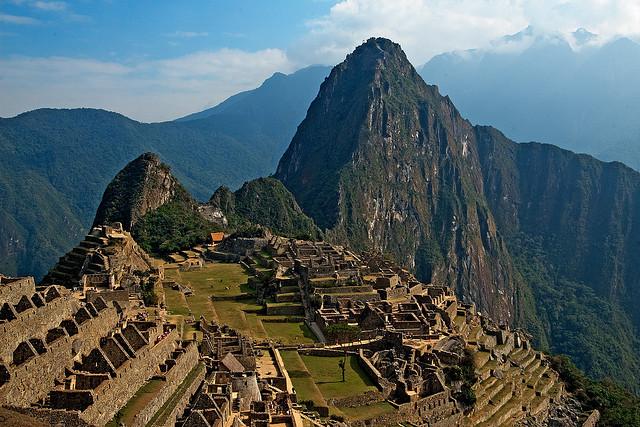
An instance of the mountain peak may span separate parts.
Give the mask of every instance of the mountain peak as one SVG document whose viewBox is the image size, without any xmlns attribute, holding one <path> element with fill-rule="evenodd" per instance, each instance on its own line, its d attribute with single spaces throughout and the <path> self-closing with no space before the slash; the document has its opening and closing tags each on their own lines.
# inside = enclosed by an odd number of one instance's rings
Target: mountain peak
<svg viewBox="0 0 640 427">
<path fill-rule="evenodd" d="M 97 211 L 93 225 L 95 226 L 117 222 L 121 222 L 126 231 L 130 231 L 138 220 L 139 220 L 147 213 L 178 197 L 191 198 L 186 191 L 171 173 L 170 167 L 162 162 L 156 153 L 146 152 L 127 164 L 115 177 L 107 187 Z"/>
</svg>

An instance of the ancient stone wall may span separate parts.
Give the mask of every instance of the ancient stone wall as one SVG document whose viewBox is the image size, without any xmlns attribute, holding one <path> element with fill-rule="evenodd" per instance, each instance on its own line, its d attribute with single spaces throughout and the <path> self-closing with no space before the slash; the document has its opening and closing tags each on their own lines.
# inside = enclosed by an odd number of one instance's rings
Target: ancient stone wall
<svg viewBox="0 0 640 427">
<path fill-rule="evenodd" d="M 116 412 L 125 405 L 128 401 L 147 380 L 157 372 L 159 365 L 167 359 L 176 347 L 176 342 L 179 338 L 178 331 L 174 329 L 160 341 L 143 348 L 136 353 L 136 357 L 128 360 L 118 369 L 115 377 L 103 383 L 94 390 L 94 402 L 79 416 L 90 424 L 103 425 L 112 419 Z"/>
<path fill-rule="evenodd" d="M 45 397 L 53 385 L 55 379 L 63 377 L 65 368 L 72 366 L 74 355 L 86 353 L 99 344 L 100 338 L 106 335 L 117 325 L 119 317 L 114 307 L 105 307 L 93 317 L 79 325 L 70 319 L 66 319 L 76 327 L 78 332 L 66 330 L 49 343 L 44 343 L 45 352 L 34 356 L 17 366 L 12 364 L 8 366 L 10 377 L 9 382 L 0 387 L 0 404 L 7 404 L 19 406 L 27 406 Z"/>
<path fill-rule="evenodd" d="M 52 426 L 77 427 L 93 427 L 81 419 L 80 419 L 77 412 L 61 410 L 44 409 L 32 407 L 25 407 L 27 408 L 11 406 L 9 409 L 16 412 L 27 415 Z"/>
<path fill-rule="evenodd" d="M 162 388 L 146 406 L 144 409 L 134 416 L 132 426 L 146 426 L 159 409 L 166 403 L 189 373 L 195 368 L 198 363 L 199 355 L 196 344 L 193 342 L 187 345 L 184 352 L 179 355 L 175 360 L 176 364 L 164 375 L 165 383 Z"/>
<path fill-rule="evenodd" d="M 22 307 L 18 310 L 13 307 L 17 304 L 6 303 L 2 310 L 10 310 L 13 318 L 0 324 L 0 360 L 8 365 L 12 360 L 12 353 L 20 343 L 32 338 L 44 340 L 49 330 L 58 326 L 62 320 L 70 317 L 80 308 L 80 302 L 60 288 L 61 295 L 47 302 L 41 293 L 23 294 L 19 300 Z"/>
<path fill-rule="evenodd" d="M 148 427 L 171 427 L 175 426 L 177 418 L 183 414 L 188 404 L 190 399 L 196 392 L 204 380 L 206 373 L 206 369 L 197 366 L 198 372 L 191 385 L 187 388 L 178 402 L 177 402 L 172 410 L 163 422 L 158 421 L 153 423 Z"/>
<path fill-rule="evenodd" d="M 26 277 L 10 278 L 2 276 L 0 279 L 0 304 L 6 302 L 10 304 L 17 304 L 20 299 L 23 295 L 32 295 L 35 291 L 35 283 L 34 278 L 30 276 Z"/>
</svg>

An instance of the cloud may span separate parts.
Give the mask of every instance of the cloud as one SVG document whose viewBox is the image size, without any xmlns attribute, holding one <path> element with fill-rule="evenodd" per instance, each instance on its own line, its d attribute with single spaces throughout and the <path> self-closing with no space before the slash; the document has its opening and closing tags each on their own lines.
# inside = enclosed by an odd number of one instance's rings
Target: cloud
<svg viewBox="0 0 640 427">
<path fill-rule="evenodd" d="M 157 60 L 145 60 L 134 63 L 123 63 L 64 57 L 35 58 L 29 57 L 14 57 L 0 60 L 0 91 L 6 99 L 12 99 L 12 103 L 0 103 L 0 116 L 8 117 L 30 109 L 42 107 L 87 107 L 102 108 L 119 112 L 141 121 L 170 120 L 211 106 L 240 91 L 254 88 L 276 71 L 290 72 L 296 68 L 281 49 L 268 49 L 252 52 L 233 49 L 222 49 L 215 51 L 204 51 L 169 59 Z"/>
<path fill-rule="evenodd" d="M 36 1 L 32 3 L 34 8 L 46 11 L 62 11 L 66 10 L 68 6 L 67 3 L 60 1 Z"/>
<path fill-rule="evenodd" d="M 530 25 L 544 33 L 559 34 L 568 39 L 577 28 L 583 27 L 600 35 L 603 42 L 617 35 L 632 35 L 640 33 L 640 2 L 634 0 L 416 0 L 343 0 L 332 7 L 327 15 L 307 22 L 308 33 L 290 47 L 290 53 L 296 60 L 306 63 L 335 63 L 343 59 L 348 52 L 371 36 L 384 36 L 400 43 L 414 64 L 422 64 L 436 54 L 447 51 L 491 47 L 492 41 L 506 34 L 515 33 Z"/>
<path fill-rule="evenodd" d="M 182 38 L 186 38 L 205 37 L 209 35 L 209 33 L 208 32 L 204 32 L 182 31 L 175 31 L 175 32 L 167 34 L 168 37 Z"/>
<path fill-rule="evenodd" d="M 3 23 L 19 25 L 32 25 L 40 23 L 37 19 L 26 16 L 22 16 L 0 13 L 0 23 Z"/>
</svg>

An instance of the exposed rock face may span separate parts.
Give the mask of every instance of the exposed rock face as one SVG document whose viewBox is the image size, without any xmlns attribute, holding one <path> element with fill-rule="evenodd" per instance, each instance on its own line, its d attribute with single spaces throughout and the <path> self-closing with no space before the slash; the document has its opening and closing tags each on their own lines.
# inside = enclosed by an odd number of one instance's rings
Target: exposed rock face
<svg viewBox="0 0 640 427">
<path fill-rule="evenodd" d="M 296 197 L 304 211 L 313 218 L 332 240 L 350 244 L 357 249 L 373 248 L 394 254 L 402 264 L 414 268 L 422 280 L 453 284 L 462 296 L 469 297 L 498 320 L 510 322 L 515 321 L 519 286 L 508 255 L 483 194 L 483 182 L 473 126 L 461 117 L 448 98 L 440 96 L 436 87 L 425 85 L 398 45 L 386 39 L 371 39 L 359 47 L 331 72 L 279 164 L 276 175 Z"/>
<path fill-rule="evenodd" d="M 414 270 L 420 279 L 454 286 L 461 297 L 468 297 L 495 319 L 522 325 L 534 334 L 538 346 L 570 355 L 577 364 L 595 377 L 612 376 L 637 391 L 640 374 L 639 340 L 640 264 L 640 174 L 618 163 L 608 164 L 545 144 L 516 144 L 494 129 L 473 125 L 462 118 L 449 99 L 421 80 L 398 45 L 383 39 L 370 39 L 336 66 L 320 90 L 275 174 L 293 192 L 303 210 L 317 222 L 330 239 L 361 249 L 369 246 L 394 254 L 398 261 Z"/>
<path fill-rule="evenodd" d="M 161 162 L 158 156 L 152 153 L 145 153 L 131 162 L 115 176 L 105 191 L 94 220 L 93 226 L 118 222 L 122 223 L 125 230 L 131 231 L 136 222 L 142 218 L 147 213 L 156 209 L 177 197 L 191 198 L 171 173 L 169 167 Z"/>
</svg>

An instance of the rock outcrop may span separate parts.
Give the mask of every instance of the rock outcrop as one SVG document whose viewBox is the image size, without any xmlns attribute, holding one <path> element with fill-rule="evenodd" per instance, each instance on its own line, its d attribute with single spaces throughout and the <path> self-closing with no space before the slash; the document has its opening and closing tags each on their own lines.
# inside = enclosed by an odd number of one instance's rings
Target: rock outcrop
<svg viewBox="0 0 640 427">
<path fill-rule="evenodd" d="M 105 190 L 102 200 L 97 210 L 93 226 L 120 222 L 126 231 L 131 231 L 136 223 L 149 212 L 154 210 L 176 198 L 181 198 L 188 201 L 191 197 L 172 174 L 169 167 L 161 162 L 160 158 L 154 153 L 145 153 L 128 164 L 118 173 Z"/>
<path fill-rule="evenodd" d="M 369 39 L 332 70 L 280 162 L 275 176 L 293 193 L 304 212 L 314 219 L 330 240 L 361 250 L 369 247 L 391 254 L 404 266 L 412 269 L 422 281 L 451 285 L 461 297 L 475 302 L 480 310 L 498 321 L 523 326 L 534 335 L 536 344 L 553 352 L 570 354 L 577 364 L 596 378 L 612 376 L 636 391 L 640 374 L 639 340 L 640 316 L 637 307 L 640 298 L 638 237 L 640 228 L 640 174 L 619 163 L 604 163 L 592 158 L 538 143 L 517 144 L 490 127 L 474 126 L 462 118 L 452 102 L 420 78 L 398 45 L 386 39 Z"/>
<path fill-rule="evenodd" d="M 517 317 L 519 285 L 504 244 L 483 194 L 483 183 L 474 130 L 471 124 L 462 118 L 449 99 L 441 96 L 435 88 L 424 83 L 397 44 L 385 39 L 370 39 L 335 67 L 322 86 L 278 167 L 276 174 L 296 197 L 303 210 L 312 217 L 331 239 L 361 250 L 369 247 L 392 254 L 404 265 L 415 269 L 420 279 L 432 282 L 453 284 L 460 295 L 470 298 L 499 321 L 514 323 Z"/>
</svg>

